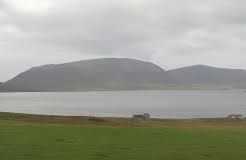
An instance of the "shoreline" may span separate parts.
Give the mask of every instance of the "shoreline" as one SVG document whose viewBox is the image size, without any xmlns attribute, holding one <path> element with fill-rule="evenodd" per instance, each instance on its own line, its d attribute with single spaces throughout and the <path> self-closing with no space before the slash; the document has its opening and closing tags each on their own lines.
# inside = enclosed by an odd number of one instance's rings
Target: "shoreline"
<svg viewBox="0 0 246 160">
<path fill-rule="evenodd" d="M 81 116 L 70 116 L 48 115 L 28 114 L 20 113 L 4 112 L 0 112 L 0 121 L 10 121 L 23 123 L 40 124 L 75 125 L 84 126 L 91 125 L 102 126 L 125 127 L 139 127 L 156 128 L 171 127 L 191 128 L 196 127 L 194 128 L 219 127 L 232 127 L 236 128 L 240 127 L 246 127 L 246 119 L 239 119 L 217 118 L 203 118 L 177 119 L 155 118 L 151 118 L 151 120 L 135 120 L 131 118 L 119 117 L 103 117 Z"/>
<path fill-rule="evenodd" d="M 141 91 L 139 92 L 144 91 L 237 91 L 246 92 L 245 88 L 167 88 L 165 89 L 111 89 L 107 89 L 83 90 L 60 90 L 62 91 L 56 90 L 58 91 L 52 90 L 53 91 L 45 90 L 46 91 L 39 90 L 35 91 L 21 90 L 16 90 L 10 91 L 12 90 L 7 91 L 3 90 L 0 90 L 0 93 L 61 93 L 86 92 L 122 92 Z"/>
</svg>

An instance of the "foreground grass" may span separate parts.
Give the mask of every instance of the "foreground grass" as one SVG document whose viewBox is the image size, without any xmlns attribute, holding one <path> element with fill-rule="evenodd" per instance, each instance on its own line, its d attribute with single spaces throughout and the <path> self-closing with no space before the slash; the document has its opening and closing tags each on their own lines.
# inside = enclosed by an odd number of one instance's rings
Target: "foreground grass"
<svg viewBox="0 0 246 160">
<path fill-rule="evenodd" d="M 101 120 L 93 118 L 91 123 L 85 116 L 81 124 L 66 124 L 63 116 L 60 124 L 56 120 L 56 124 L 44 122 L 39 118 L 33 115 L 22 115 L 17 114 L 1 113 L 0 116 L 0 160 L 7 160 L 77 160 L 81 159 L 86 160 L 111 160 L 115 159 L 120 160 L 162 160 L 166 159 L 173 160 L 232 160 L 230 159 L 244 160 L 246 156 L 246 128 L 244 128 L 244 122 L 233 122 L 217 121 L 219 122 L 204 120 L 193 120 L 188 122 L 181 120 L 167 120 L 150 122 L 146 124 L 139 122 L 131 122 L 135 124 L 132 127 L 128 119 L 118 120 L 118 123 L 122 125 L 121 127 L 115 127 L 110 120 L 112 118 Z M 32 116 L 37 118 L 34 123 L 30 123 L 26 118 Z M 151 124 L 160 126 L 155 128 L 149 127 Z M 21 122 L 16 120 L 21 118 Z M 168 126 L 169 123 L 174 126 Z M 93 121 L 96 124 L 91 124 Z"/>
</svg>

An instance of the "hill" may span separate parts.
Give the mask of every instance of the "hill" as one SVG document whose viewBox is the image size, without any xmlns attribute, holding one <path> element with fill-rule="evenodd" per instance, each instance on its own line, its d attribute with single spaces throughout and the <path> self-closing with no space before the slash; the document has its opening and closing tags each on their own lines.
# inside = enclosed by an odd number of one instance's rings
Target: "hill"
<svg viewBox="0 0 246 160">
<path fill-rule="evenodd" d="M 203 65 L 197 65 L 193 66 L 185 67 L 168 71 L 169 76 L 171 76 L 174 81 L 174 83 L 178 84 L 181 86 L 189 86 L 194 85 L 192 86 L 209 87 L 214 87 L 218 88 L 219 87 L 223 87 L 228 89 L 233 88 L 241 88 L 239 87 L 245 88 L 246 80 L 246 70 L 236 69 L 217 68 Z"/>
<path fill-rule="evenodd" d="M 105 58 L 101 59 L 84 60 L 75 62 L 60 64 L 51 64 L 32 68 L 18 75 L 12 79 L 0 85 L 0 91 L 76 91 L 99 90 L 138 90 L 161 89 L 246 89 L 246 70 L 218 68 L 202 65 L 197 65 L 166 71 L 160 67 L 152 63 L 132 59 L 122 58 Z"/>
<path fill-rule="evenodd" d="M 168 81 L 168 77 L 163 69 L 156 65 L 152 63 L 135 60 L 131 59 L 117 58 L 107 58 L 101 59 L 86 60 L 69 63 L 54 65 L 48 65 L 37 67 L 32 68 L 27 71 L 22 73 L 18 75 L 12 79 L 4 83 L 2 90 L 9 91 L 67 91 L 90 90 L 117 90 L 140 89 L 144 89 L 159 88 L 163 83 Z"/>
</svg>

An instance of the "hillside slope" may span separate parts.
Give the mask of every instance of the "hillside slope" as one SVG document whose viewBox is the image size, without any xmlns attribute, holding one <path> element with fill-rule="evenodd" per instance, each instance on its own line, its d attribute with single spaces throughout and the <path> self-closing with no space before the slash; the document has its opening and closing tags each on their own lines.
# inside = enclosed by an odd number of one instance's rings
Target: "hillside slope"
<svg viewBox="0 0 246 160">
<path fill-rule="evenodd" d="M 174 83 L 181 85 L 193 85 L 214 86 L 222 86 L 235 87 L 246 86 L 246 70 L 236 69 L 217 68 L 203 65 L 197 65 L 193 66 L 185 67 L 168 71 L 167 70 L 168 75 L 172 77 L 172 78 L 175 82 Z"/>
<path fill-rule="evenodd" d="M 152 63 L 146 62 L 130 59 L 107 58 L 105 59 L 99 59 L 87 60 L 69 63 L 54 65 L 48 65 L 32 68 L 29 70 L 18 75 L 14 78 L 4 83 L 5 90 L 32 91 L 68 91 L 81 90 L 98 90 L 141 89 L 146 89 L 158 87 L 164 83 L 168 81 L 168 77 L 163 69 Z"/>
</svg>

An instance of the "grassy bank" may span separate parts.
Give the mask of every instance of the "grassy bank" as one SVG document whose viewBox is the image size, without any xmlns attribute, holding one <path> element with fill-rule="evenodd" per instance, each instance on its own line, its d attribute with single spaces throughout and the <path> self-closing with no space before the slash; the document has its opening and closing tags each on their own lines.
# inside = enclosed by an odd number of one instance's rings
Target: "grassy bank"
<svg viewBox="0 0 246 160">
<path fill-rule="evenodd" d="M 124 160 L 148 160 L 152 159 L 159 160 L 167 159 L 174 160 L 216 160 L 220 159 L 227 160 L 235 159 L 240 160 L 244 160 L 246 156 L 245 147 L 246 149 L 246 124 L 244 120 L 240 121 L 223 119 L 199 119 L 181 120 L 155 119 L 149 122 L 135 121 L 125 118 L 111 118 L 79 117 L 48 116 L 6 113 L 0 113 L 0 158 L 4 160 L 68 160 L 75 160 L 80 159 L 87 160 L 107 160 L 111 159 Z"/>
</svg>

